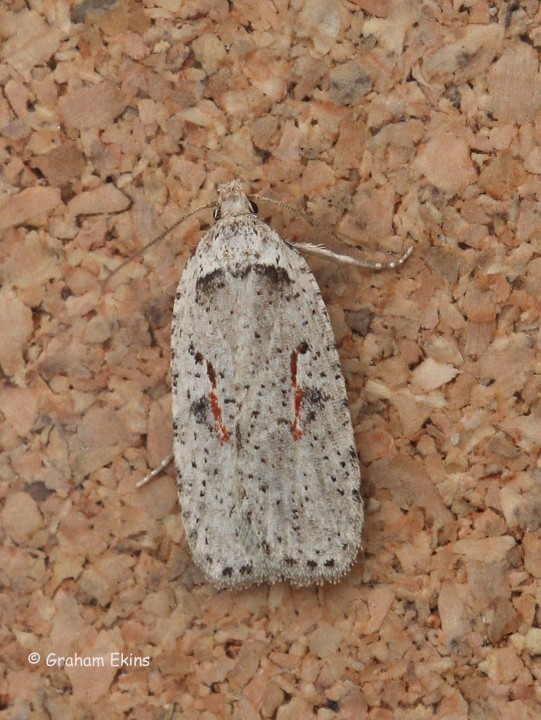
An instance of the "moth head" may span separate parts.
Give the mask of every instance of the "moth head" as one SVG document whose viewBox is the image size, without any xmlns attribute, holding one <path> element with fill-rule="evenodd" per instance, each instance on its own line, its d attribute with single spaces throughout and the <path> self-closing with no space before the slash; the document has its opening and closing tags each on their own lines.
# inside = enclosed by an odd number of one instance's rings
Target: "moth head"
<svg viewBox="0 0 541 720">
<path fill-rule="evenodd" d="M 256 204 L 248 198 L 242 190 L 242 186 L 239 180 L 235 180 L 230 182 L 220 184 L 217 189 L 218 199 L 217 206 L 214 211 L 214 219 L 218 220 L 222 218 L 256 214 L 258 209 Z"/>
</svg>

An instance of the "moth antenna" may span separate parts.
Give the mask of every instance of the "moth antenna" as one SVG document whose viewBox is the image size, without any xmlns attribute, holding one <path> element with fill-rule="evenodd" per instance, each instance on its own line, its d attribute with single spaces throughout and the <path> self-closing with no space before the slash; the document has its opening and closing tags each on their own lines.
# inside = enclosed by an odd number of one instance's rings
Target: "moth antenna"
<svg viewBox="0 0 541 720">
<path fill-rule="evenodd" d="M 392 269 L 402 265 L 413 252 L 413 246 L 409 246 L 402 254 L 395 259 L 381 262 L 368 260 L 363 260 L 357 259 L 349 255 L 338 254 L 320 245 L 315 245 L 308 243 L 289 243 L 295 247 L 299 248 L 310 254 L 332 260 L 341 263 L 374 270 Z M 304 212 L 279 200 L 256 194 L 252 194 L 247 197 L 272 203 L 290 211 L 297 216 L 302 215 L 306 218 L 311 225 L 314 226 L 312 219 Z"/>
<path fill-rule="evenodd" d="M 173 452 L 171 452 L 166 456 L 165 456 L 156 468 L 155 468 L 142 479 L 136 483 L 136 488 L 138 489 L 144 486 L 160 473 L 173 459 Z"/>
<path fill-rule="evenodd" d="M 148 243 L 125 260 L 116 268 L 112 271 L 102 283 L 102 287 L 105 292 L 112 277 L 123 269 L 128 264 L 141 255 L 146 252 L 149 248 L 163 239 L 187 219 L 193 215 L 205 209 L 216 207 L 217 203 L 216 202 L 212 202 L 203 205 L 189 212 L 182 216 L 170 226 Z"/>
<path fill-rule="evenodd" d="M 328 249 L 323 246 L 306 243 L 294 243 L 293 246 L 301 249 L 310 254 L 333 260 L 342 264 L 346 264 L 378 271 L 385 269 L 393 269 L 403 264 L 413 252 L 413 246 L 409 246 L 402 254 L 395 259 L 392 259 L 381 262 L 369 260 L 361 260 L 348 255 L 344 255 L 336 253 Z"/>
<path fill-rule="evenodd" d="M 279 206 L 290 211 L 296 216 L 301 215 L 305 215 L 303 211 L 279 200 L 267 197 L 262 195 L 256 194 L 251 194 L 247 197 L 253 198 L 271 203 Z M 309 221 L 310 222 L 309 218 L 307 218 Z"/>
</svg>

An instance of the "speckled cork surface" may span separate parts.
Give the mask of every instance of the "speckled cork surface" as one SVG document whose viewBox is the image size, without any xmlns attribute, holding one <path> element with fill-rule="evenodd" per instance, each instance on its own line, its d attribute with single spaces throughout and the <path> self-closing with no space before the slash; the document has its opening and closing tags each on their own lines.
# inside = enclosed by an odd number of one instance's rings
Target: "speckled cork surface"
<svg viewBox="0 0 541 720">
<path fill-rule="evenodd" d="M 540 716 L 541 642 L 541 406 L 541 229 L 541 11 L 538 2 L 328 0 L 179 2 L 9 0 L 0 7 L 0 367 L 0 519 L 0 717 L 13 719 L 258 720 L 534 719 Z M 108 273 L 183 214 L 215 198 L 215 185 L 238 176 L 248 189 L 284 201 L 306 213 L 298 217 L 259 201 L 262 216 L 284 237 L 382 259 L 412 243 L 416 251 L 401 269 L 377 274 L 310 259 L 332 319 L 346 380 L 363 475 L 366 516 L 362 551 L 352 571 L 337 585 L 292 590 L 286 583 L 234 592 L 213 590 L 191 561 L 182 528 L 172 467 L 140 492 L 134 486 L 171 447 L 169 340 L 173 296 L 182 268 L 211 219 L 210 210 L 190 218 L 173 235 L 118 272 L 106 293 L 101 283 Z"/>
</svg>

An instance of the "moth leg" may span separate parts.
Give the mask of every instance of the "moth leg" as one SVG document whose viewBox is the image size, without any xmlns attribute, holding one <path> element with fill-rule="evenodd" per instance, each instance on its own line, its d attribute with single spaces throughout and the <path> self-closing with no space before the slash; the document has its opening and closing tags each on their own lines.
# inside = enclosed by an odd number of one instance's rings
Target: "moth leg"
<svg viewBox="0 0 541 720">
<path fill-rule="evenodd" d="M 382 262 L 378 262 L 366 260 L 359 260 L 348 255 L 337 254 L 328 249 L 323 246 L 306 243 L 295 243 L 293 247 L 303 250 L 307 253 L 333 260 L 340 263 L 376 270 L 389 269 L 395 268 L 403 264 L 413 251 L 412 245 L 406 249 L 401 256 L 395 259 Z"/>
<path fill-rule="evenodd" d="M 139 488 L 146 484 L 159 474 L 171 461 L 173 458 L 173 452 L 170 452 L 167 456 L 163 458 L 159 465 L 155 468 L 141 480 L 136 484 L 136 488 Z"/>
</svg>

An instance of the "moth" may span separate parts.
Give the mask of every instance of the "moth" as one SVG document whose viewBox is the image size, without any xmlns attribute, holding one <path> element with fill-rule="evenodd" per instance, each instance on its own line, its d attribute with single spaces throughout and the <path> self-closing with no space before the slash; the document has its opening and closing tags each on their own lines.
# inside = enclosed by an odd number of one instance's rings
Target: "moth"
<svg viewBox="0 0 541 720">
<path fill-rule="evenodd" d="M 238 180 L 219 185 L 214 225 L 206 232 L 184 270 L 175 295 L 171 341 L 172 407 L 175 463 L 182 520 L 193 559 L 209 581 L 218 587 L 238 587 L 285 580 L 300 586 L 336 580 L 349 570 L 359 551 L 363 521 L 360 469 L 345 385 L 329 317 L 316 280 L 298 249 L 257 218 L 257 205 L 245 195 Z M 378 268 L 395 266 L 406 260 L 411 248 L 399 260 L 382 264 L 363 262 L 303 243 L 304 250 L 354 264 Z M 168 457 L 151 476 L 168 462 Z"/>
</svg>

